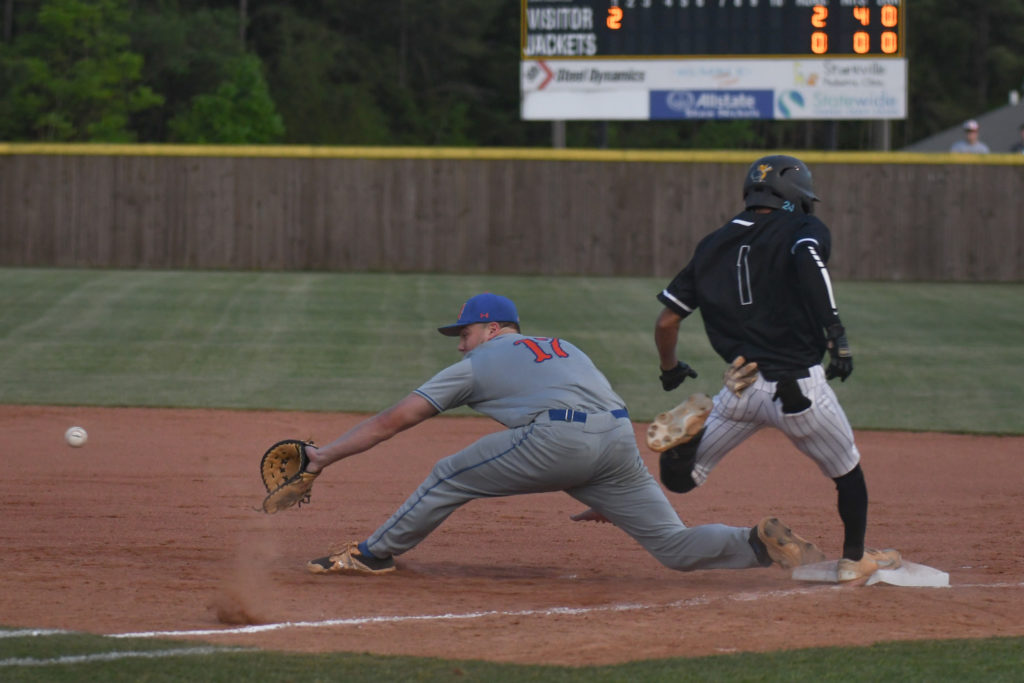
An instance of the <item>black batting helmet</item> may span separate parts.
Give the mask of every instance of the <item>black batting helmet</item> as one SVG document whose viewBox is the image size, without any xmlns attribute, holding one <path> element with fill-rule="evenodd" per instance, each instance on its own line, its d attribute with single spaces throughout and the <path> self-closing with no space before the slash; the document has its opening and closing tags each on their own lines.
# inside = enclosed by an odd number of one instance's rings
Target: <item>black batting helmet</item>
<svg viewBox="0 0 1024 683">
<path fill-rule="evenodd" d="M 812 174 L 806 165 L 797 158 L 784 155 L 770 155 L 761 158 L 753 163 L 747 173 L 743 188 L 743 195 L 746 208 L 763 207 L 801 212 L 808 214 L 813 213 L 813 202 L 820 201 L 814 192 Z"/>
</svg>

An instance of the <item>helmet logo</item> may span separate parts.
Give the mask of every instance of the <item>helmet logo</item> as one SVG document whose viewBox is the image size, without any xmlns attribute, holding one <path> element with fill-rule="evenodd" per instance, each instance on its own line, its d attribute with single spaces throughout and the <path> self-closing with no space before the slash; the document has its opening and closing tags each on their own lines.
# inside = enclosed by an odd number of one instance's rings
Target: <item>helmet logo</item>
<svg viewBox="0 0 1024 683">
<path fill-rule="evenodd" d="M 750 177 L 753 182 L 757 183 L 764 182 L 767 175 L 774 169 L 770 164 L 765 163 L 757 165 L 754 169 L 751 170 Z"/>
</svg>

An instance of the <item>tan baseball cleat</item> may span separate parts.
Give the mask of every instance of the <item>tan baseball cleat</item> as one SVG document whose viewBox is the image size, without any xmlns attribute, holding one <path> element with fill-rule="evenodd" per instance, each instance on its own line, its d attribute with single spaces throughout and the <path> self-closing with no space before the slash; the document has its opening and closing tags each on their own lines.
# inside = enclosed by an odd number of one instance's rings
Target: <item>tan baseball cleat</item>
<svg viewBox="0 0 1024 683">
<path fill-rule="evenodd" d="M 860 560 L 854 560 L 843 558 L 838 561 L 837 568 L 837 580 L 842 583 L 855 581 L 868 578 L 880 569 L 896 569 L 902 566 L 901 554 L 895 549 L 880 550 L 867 548 Z"/>
<path fill-rule="evenodd" d="M 787 526 L 777 518 L 769 517 L 761 520 L 756 528 L 757 538 L 764 546 L 771 560 L 787 569 L 808 564 L 824 561 L 827 557 L 817 546 L 796 534 Z"/>
<path fill-rule="evenodd" d="M 359 551 L 358 542 L 353 541 L 341 547 L 331 550 L 329 555 L 309 561 L 307 565 L 308 571 L 315 574 L 331 573 L 364 575 L 381 574 L 395 571 L 395 563 L 392 557 L 381 559 L 364 555 Z"/>
<path fill-rule="evenodd" d="M 700 432 L 713 407 L 713 400 L 704 393 L 693 394 L 684 402 L 671 410 L 659 414 L 648 428 L 646 435 L 646 441 L 649 448 L 656 452 L 662 452 L 689 441 Z"/>
</svg>

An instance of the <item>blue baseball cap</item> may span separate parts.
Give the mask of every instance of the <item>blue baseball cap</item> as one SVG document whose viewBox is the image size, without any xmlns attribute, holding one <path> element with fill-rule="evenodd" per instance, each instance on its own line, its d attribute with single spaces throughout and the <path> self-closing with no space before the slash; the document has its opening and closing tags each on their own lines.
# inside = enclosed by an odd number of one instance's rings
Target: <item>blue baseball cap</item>
<svg viewBox="0 0 1024 683">
<path fill-rule="evenodd" d="M 483 293 L 472 297 L 463 304 L 457 320 L 454 324 L 439 327 L 438 331 L 442 334 L 448 336 L 458 336 L 462 328 L 475 323 L 502 322 L 510 322 L 519 323 L 519 317 L 514 303 L 508 298 L 490 293 Z"/>
</svg>

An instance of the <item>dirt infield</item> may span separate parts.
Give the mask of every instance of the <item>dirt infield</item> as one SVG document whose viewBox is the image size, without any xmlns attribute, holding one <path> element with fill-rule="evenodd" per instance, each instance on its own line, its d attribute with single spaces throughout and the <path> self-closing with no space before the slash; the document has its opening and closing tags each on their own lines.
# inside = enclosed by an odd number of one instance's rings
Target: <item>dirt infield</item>
<svg viewBox="0 0 1024 683">
<path fill-rule="evenodd" d="M 487 419 L 437 417 L 377 448 L 333 467 L 316 484 L 311 505 L 271 517 L 253 511 L 263 497 L 256 464 L 265 447 L 281 437 L 308 437 L 327 442 L 361 418 L 334 414 L 0 406 L 5 472 L 0 485 L 3 561 L 0 625 L 187 638 L 299 651 L 345 651 L 568 665 L 603 664 L 642 659 L 918 639 L 1024 635 L 1024 576 L 1020 512 L 1024 505 L 1024 438 L 861 432 L 858 437 L 871 497 L 868 544 L 900 548 L 905 558 L 949 572 L 950 588 L 845 587 L 797 582 L 779 568 L 681 573 L 664 568 L 613 526 L 569 521 L 580 506 L 563 493 L 476 501 L 458 511 L 422 545 L 398 559 L 401 571 L 382 577 L 312 576 L 303 564 L 335 542 L 363 538 L 388 516 L 426 475 L 435 460 L 500 427 Z M 670 498 L 686 523 L 750 524 L 775 513 L 836 558 L 842 537 L 832 484 L 775 432 L 763 432 L 725 459 L 702 489 Z M 72 423 L 86 427 L 90 439 L 82 449 L 65 446 L 62 433 Z"/>
</svg>

